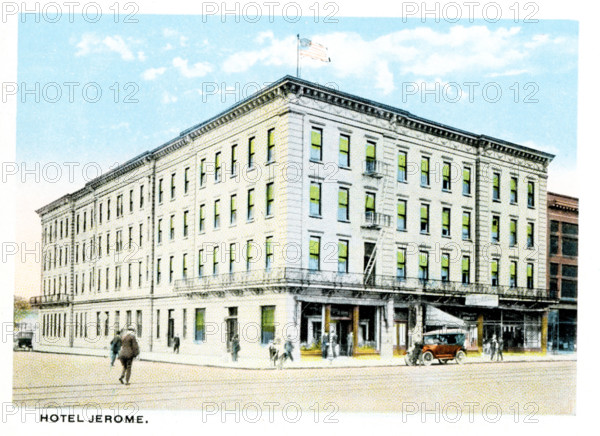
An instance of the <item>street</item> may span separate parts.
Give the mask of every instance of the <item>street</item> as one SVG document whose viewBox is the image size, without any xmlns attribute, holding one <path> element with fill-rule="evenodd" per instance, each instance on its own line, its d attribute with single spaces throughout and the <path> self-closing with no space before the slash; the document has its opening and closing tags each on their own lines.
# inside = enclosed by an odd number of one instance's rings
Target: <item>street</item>
<svg viewBox="0 0 600 436">
<path fill-rule="evenodd" d="M 415 404 L 432 410 L 450 404 L 462 405 L 470 403 L 477 414 L 486 404 L 495 403 L 506 413 L 518 407 L 521 412 L 535 415 L 575 414 L 576 361 L 544 362 L 480 363 L 460 365 L 452 363 L 427 367 L 372 367 L 259 370 L 234 369 L 139 361 L 134 361 L 130 386 L 119 384 L 121 369 L 119 361 L 111 368 L 108 359 L 98 357 L 29 352 L 15 352 L 14 357 L 13 402 L 42 408 L 66 404 L 76 404 L 82 407 L 92 404 L 107 408 L 119 404 L 134 404 L 141 409 L 203 409 L 208 404 L 226 405 L 275 403 L 279 407 L 292 401 L 307 411 L 316 404 L 341 412 L 406 412 L 407 405 Z"/>
</svg>

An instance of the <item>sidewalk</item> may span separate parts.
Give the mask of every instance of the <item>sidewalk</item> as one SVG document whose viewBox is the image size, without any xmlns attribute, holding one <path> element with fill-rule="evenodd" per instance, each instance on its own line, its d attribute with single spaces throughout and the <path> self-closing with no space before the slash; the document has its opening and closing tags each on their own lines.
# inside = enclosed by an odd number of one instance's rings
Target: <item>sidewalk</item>
<svg viewBox="0 0 600 436">
<path fill-rule="evenodd" d="M 273 369 L 272 363 L 265 358 L 259 359 L 240 356 L 237 362 L 232 362 L 230 355 L 216 356 L 209 356 L 148 352 L 142 352 L 139 360 L 146 361 L 205 366 L 229 368 L 250 369 Z M 288 369 L 295 368 L 330 368 L 353 367 L 396 366 L 405 366 L 404 357 L 400 355 L 385 359 L 378 356 L 366 358 L 351 358 L 343 356 L 331 360 L 327 359 L 310 358 L 292 362 L 286 362 L 284 367 Z M 497 364 L 505 362 L 520 362 L 577 361 L 576 353 L 555 354 L 549 353 L 543 355 L 539 354 L 515 353 L 505 353 L 503 362 L 491 362 L 488 354 L 468 354 L 464 364 L 486 363 L 491 364 Z M 102 349 L 60 347 L 52 346 L 37 346 L 33 350 L 39 352 L 93 356 L 109 358 L 108 350 Z"/>
</svg>

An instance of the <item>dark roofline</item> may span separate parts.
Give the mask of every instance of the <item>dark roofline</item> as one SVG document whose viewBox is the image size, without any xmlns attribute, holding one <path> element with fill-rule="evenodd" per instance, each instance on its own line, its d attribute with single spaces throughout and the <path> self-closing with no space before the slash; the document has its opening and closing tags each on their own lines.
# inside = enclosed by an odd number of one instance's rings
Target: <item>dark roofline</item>
<svg viewBox="0 0 600 436">
<path fill-rule="evenodd" d="M 552 195 L 561 198 L 565 198 L 577 201 L 578 202 L 579 202 L 579 198 L 577 197 L 570 196 L 563 194 L 558 193 L 549 191 L 547 191 L 547 195 Z"/>
</svg>

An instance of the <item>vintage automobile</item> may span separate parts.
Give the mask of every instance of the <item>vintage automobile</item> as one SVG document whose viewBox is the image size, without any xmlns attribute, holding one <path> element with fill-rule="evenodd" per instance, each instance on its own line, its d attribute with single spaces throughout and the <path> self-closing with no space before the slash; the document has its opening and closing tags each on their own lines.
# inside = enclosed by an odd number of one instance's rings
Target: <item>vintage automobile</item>
<svg viewBox="0 0 600 436">
<path fill-rule="evenodd" d="M 455 329 L 448 329 L 444 330 L 439 330 L 428 332 L 423 335 L 423 342 L 416 343 L 407 352 L 405 359 L 407 365 L 421 365 L 429 366 L 436 358 L 440 363 L 445 364 L 450 360 L 455 360 L 458 364 L 462 364 L 466 358 L 466 350 L 464 346 L 466 335 L 463 330 Z"/>
<path fill-rule="evenodd" d="M 32 331 L 20 331 L 15 334 L 14 342 L 15 348 L 20 349 L 24 348 L 27 350 L 33 350 L 33 344 L 32 342 L 34 334 Z"/>
</svg>

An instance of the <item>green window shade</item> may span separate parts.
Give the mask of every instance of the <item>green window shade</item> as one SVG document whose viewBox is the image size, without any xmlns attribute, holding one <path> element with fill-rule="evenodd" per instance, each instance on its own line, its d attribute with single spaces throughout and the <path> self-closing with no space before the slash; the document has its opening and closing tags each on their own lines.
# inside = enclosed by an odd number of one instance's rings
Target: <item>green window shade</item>
<svg viewBox="0 0 600 436">
<path fill-rule="evenodd" d="M 372 195 L 367 195 L 366 197 L 366 201 L 365 206 L 367 210 L 374 210 L 375 208 L 375 197 Z"/>
<path fill-rule="evenodd" d="M 312 184 L 310 188 L 310 194 L 311 200 L 320 200 L 320 189 L 319 185 L 315 184 Z"/>
<path fill-rule="evenodd" d="M 255 150 L 254 145 L 254 138 L 253 138 L 249 140 L 249 152 L 250 154 L 254 154 Z"/>
<path fill-rule="evenodd" d="M 311 255 L 319 255 L 320 251 L 320 241 L 317 239 L 311 239 L 310 242 L 309 251 Z"/>
<path fill-rule="evenodd" d="M 404 153 L 399 153 L 398 158 L 398 166 L 401 168 L 405 168 L 406 166 L 406 154 Z"/>
<path fill-rule="evenodd" d="M 273 186 L 272 184 L 268 184 L 267 187 L 267 193 L 266 191 L 267 200 L 272 200 L 273 198 Z"/>
<path fill-rule="evenodd" d="M 465 257 L 463 257 L 462 262 L 462 270 L 464 271 L 468 271 L 469 269 L 469 259 Z"/>
<path fill-rule="evenodd" d="M 494 219 L 492 222 L 492 232 L 498 232 L 498 220 Z"/>
<path fill-rule="evenodd" d="M 348 191 L 345 189 L 340 189 L 338 192 L 338 203 L 341 205 L 347 205 L 348 203 Z"/>
<path fill-rule="evenodd" d="M 221 157 L 220 153 L 217 153 L 215 156 L 215 165 L 217 168 L 220 167 L 220 157 Z"/>
<path fill-rule="evenodd" d="M 442 215 L 442 224 L 445 226 L 449 225 L 450 221 L 450 212 L 447 210 L 443 210 Z"/>
<path fill-rule="evenodd" d="M 533 225 L 530 223 L 528 223 L 527 229 L 527 233 L 528 237 L 531 237 L 533 233 Z"/>
<path fill-rule="evenodd" d="M 471 181 L 470 180 L 470 170 L 466 169 L 464 169 L 463 172 L 463 180 L 467 182 Z"/>
<path fill-rule="evenodd" d="M 449 256 L 447 255 L 443 255 L 441 261 L 442 259 L 442 267 L 446 268 L 449 267 Z"/>
<path fill-rule="evenodd" d="M 528 194 L 533 194 L 534 186 L 534 185 L 532 182 L 528 182 Z"/>
<path fill-rule="evenodd" d="M 462 221 L 464 226 L 469 226 L 470 222 L 470 215 L 467 213 L 465 213 L 464 212 Z"/>
<path fill-rule="evenodd" d="M 406 212 L 406 204 L 404 201 L 400 201 L 398 204 L 397 208 L 398 210 L 398 215 L 401 216 L 405 216 Z"/>
<path fill-rule="evenodd" d="M 220 207 L 220 203 L 219 201 L 215 201 L 214 206 L 214 210 L 216 215 L 220 214 L 219 213 Z"/>
<path fill-rule="evenodd" d="M 446 164 L 444 164 L 443 169 L 443 176 L 445 177 L 449 177 L 450 175 L 450 165 Z"/>
<path fill-rule="evenodd" d="M 197 308 L 196 313 L 196 330 L 203 330 L 204 328 L 204 310 L 198 310 Z"/>
<path fill-rule="evenodd" d="M 515 276 L 516 274 L 516 264 L 515 262 L 511 262 L 510 268 L 510 272 L 511 276 Z"/>
<path fill-rule="evenodd" d="M 366 157 L 371 159 L 375 159 L 375 144 L 370 142 L 368 142 L 366 146 Z"/>
<path fill-rule="evenodd" d="M 268 144 L 269 146 L 273 146 L 274 144 L 274 130 L 269 130 L 268 133 Z"/>
<path fill-rule="evenodd" d="M 420 253 L 419 258 L 419 266 L 424 267 L 426 267 L 428 263 L 427 254 L 423 253 Z"/>
<path fill-rule="evenodd" d="M 348 248 L 347 243 L 343 242 L 338 242 L 338 249 L 339 257 L 342 258 L 347 258 L 348 254 Z"/>
<path fill-rule="evenodd" d="M 218 257 L 218 248 L 219 247 L 215 246 L 213 252 L 213 263 L 217 263 Z"/>
<path fill-rule="evenodd" d="M 235 161 L 237 160 L 237 146 L 233 146 L 231 150 L 232 150 L 232 160 Z"/>
<path fill-rule="evenodd" d="M 274 307 L 263 307 L 262 312 L 262 325 L 265 326 L 272 326 L 274 323 L 274 319 L 275 311 Z"/>
<path fill-rule="evenodd" d="M 317 130 L 312 130 L 311 135 L 311 143 L 314 145 L 321 145 L 321 132 Z"/>
<path fill-rule="evenodd" d="M 342 136 L 340 138 L 339 145 L 340 151 L 344 152 L 348 152 L 349 150 L 349 141 L 348 137 Z"/>
<path fill-rule="evenodd" d="M 421 218 L 423 219 L 427 219 L 428 217 L 428 207 L 426 205 L 422 205 L 421 208 Z"/>
<path fill-rule="evenodd" d="M 252 259 L 253 250 L 252 249 L 252 244 L 249 240 L 246 246 L 246 258 L 248 259 Z"/>
<path fill-rule="evenodd" d="M 517 221 L 511 219 L 510 228 L 511 233 L 516 233 L 517 223 Z"/>
<path fill-rule="evenodd" d="M 528 278 L 533 277 L 533 266 L 532 264 L 528 264 L 527 267 L 527 276 L 530 277 Z"/>
<path fill-rule="evenodd" d="M 498 262 L 496 261 L 492 261 L 491 265 L 491 269 L 492 273 L 497 273 L 498 271 Z"/>
<path fill-rule="evenodd" d="M 423 158 L 421 164 L 421 171 L 424 172 L 428 172 L 429 170 L 429 160 L 425 158 Z"/>
<path fill-rule="evenodd" d="M 254 192 L 252 189 L 248 194 L 248 202 L 249 206 L 253 206 L 254 204 L 253 198 L 254 196 Z"/>
<path fill-rule="evenodd" d="M 231 199 L 231 208 L 232 210 L 236 210 L 236 196 L 232 196 Z"/>
<path fill-rule="evenodd" d="M 204 206 L 201 206 L 200 209 L 200 218 L 203 219 L 204 219 L 205 215 L 205 210 Z"/>
<path fill-rule="evenodd" d="M 515 178 L 511 178 L 511 189 L 512 191 L 516 191 L 517 189 L 517 179 Z"/>
<path fill-rule="evenodd" d="M 269 237 L 266 241 L 266 254 L 269 256 L 273 254 L 272 240 Z"/>
<path fill-rule="evenodd" d="M 404 264 L 405 262 L 405 251 L 403 250 L 398 250 L 397 255 L 397 263 L 400 264 Z"/>
<path fill-rule="evenodd" d="M 498 188 L 499 186 L 499 176 L 498 174 L 494 174 L 493 179 L 493 184 L 494 188 Z"/>
</svg>

